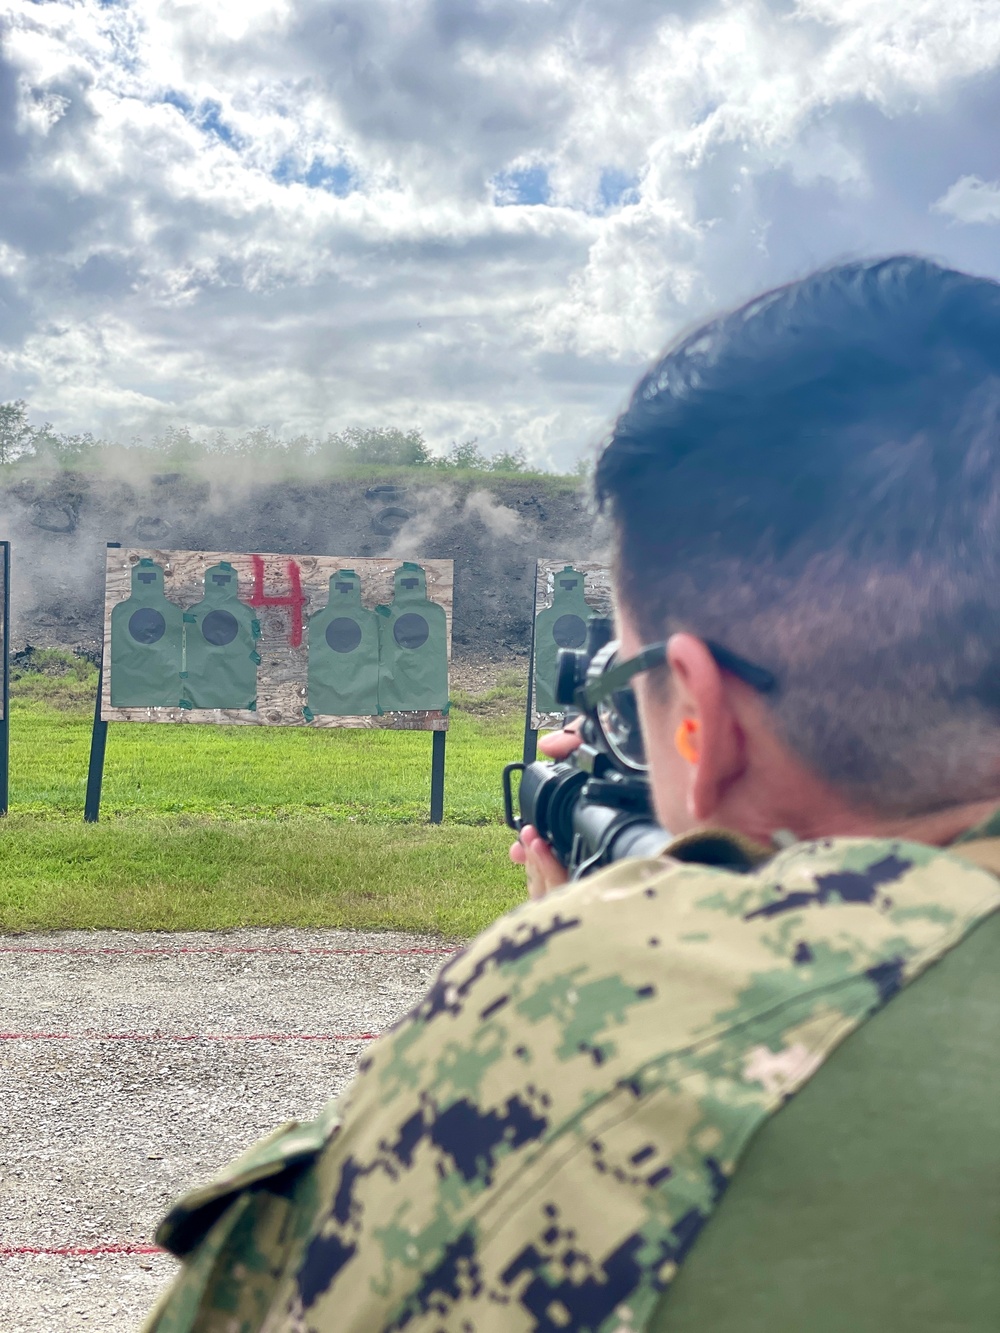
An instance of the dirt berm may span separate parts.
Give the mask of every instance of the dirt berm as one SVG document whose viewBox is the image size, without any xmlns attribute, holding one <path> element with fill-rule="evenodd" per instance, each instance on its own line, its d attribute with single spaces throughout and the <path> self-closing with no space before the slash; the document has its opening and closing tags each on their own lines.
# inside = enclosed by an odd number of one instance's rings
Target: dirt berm
<svg viewBox="0 0 1000 1333">
<path fill-rule="evenodd" d="M 474 482 L 404 479 L 277 481 L 259 485 L 241 474 L 239 464 L 230 459 L 227 473 L 207 477 L 171 471 L 132 479 L 69 473 L 9 476 L 0 486 L 0 535 L 12 544 L 12 648 L 22 650 L 26 644 L 74 648 L 96 658 L 100 643 L 106 542 L 170 549 L 454 559 L 455 563 L 454 654 L 457 659 L 500 660 L 528 652 L 534 567 L 536 558 L 592 559 L 601 557 L 604 540 L 583 490 L 565 479 L 486 479 Z"/>
</svg>

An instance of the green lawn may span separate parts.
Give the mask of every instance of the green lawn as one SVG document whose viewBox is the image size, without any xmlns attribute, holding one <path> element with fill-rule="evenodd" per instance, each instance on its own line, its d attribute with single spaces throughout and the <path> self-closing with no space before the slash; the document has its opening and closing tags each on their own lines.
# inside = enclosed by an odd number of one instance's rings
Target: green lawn
<svg viewBox="0 0 1000 1333">
<path fill-rule="evenodd" d="M 76 662 L 65 676 L 28 674 L 13 682 L 11 716 L 11 813 L 0 825 L 0 931 L 100 927 L 171 930 L 252 925 L 320 925 L 429 931 L 451 937 L 469 936 L 523 898 L 522 874 L 506 860 L 510 837 L 502 825 L 499 771 L 520 752 L 522 720 L 520 686 L 510 679 L 482 700 L 457 699 L 448 736 L 444 825 L 427 824 L 431 739 L 427 733 L 124 724 L 110 725 L 100 824 L 82 823 L 96 672 Z"/>
</svg>

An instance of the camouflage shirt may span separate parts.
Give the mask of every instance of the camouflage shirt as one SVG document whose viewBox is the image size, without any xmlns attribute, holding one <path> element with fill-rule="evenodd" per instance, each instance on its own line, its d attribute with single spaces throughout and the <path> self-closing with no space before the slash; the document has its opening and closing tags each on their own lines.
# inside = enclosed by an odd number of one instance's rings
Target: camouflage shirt
<svg viewBox="0 0 1000 1333">
<path fill-rule="evenodd" d="M 312 1123 L 288 1125 L 172 1210 L 157 1239 L 186 1260 L 177 1281 L 147 1326 L 150 1333 L 319 1333 L 382 1330 L 493 1332 L 595 1330 L 620 1333 L 643 1328 L 716 1204 L 754 1131 L 806 1082 L 840 1042 L 1000 905 L 1000 885 L 992 874 L 951 853 L 908 842 L 841 838 L 794 845 L 744 872 L 685 862 L 649 860 L 623 863 L 507 915 L 446 964 L 424 1000 L 370 1051 L 350 1092 Z"/>
</svg>

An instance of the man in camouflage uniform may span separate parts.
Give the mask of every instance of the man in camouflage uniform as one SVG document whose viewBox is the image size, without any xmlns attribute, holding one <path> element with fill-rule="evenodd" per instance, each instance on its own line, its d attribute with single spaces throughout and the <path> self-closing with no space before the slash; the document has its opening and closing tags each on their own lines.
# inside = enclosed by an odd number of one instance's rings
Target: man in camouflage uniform
<svg viewBox="0 0 1000 1333">
<path fill-rule="evenodd" d="M 527 864 L 533 901 L 498 922 L 446 965 L 422 1003 L 371 1050 L 351 1091 L 312 1123 L 288 1125 L 173 1209 L 158 1234 L 184 1268 L 147 1328 L 156 1333 L 325 1333 L 337 1330 L 780 1332 L 993 1330 L 1000 1308 L 997 1192 L 1000 802 L 1000 286 L 907 258 L 835 268 L 760 298 L 681 341 L 642 379 L 598 463 L 597 492 L 614 517 L 622 656 L 664 640 L 667 662 L 635 679 L 657 813 L 679 836 L 660 859 L 628 861 L 567 887 L 550 851 L 527 829 L 512 855 Z"/>
</svg>

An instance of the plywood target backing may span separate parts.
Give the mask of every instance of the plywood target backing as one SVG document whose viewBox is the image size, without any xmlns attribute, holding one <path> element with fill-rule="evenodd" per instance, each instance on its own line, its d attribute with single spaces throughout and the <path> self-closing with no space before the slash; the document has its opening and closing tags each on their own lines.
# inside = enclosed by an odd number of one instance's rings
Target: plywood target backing
<svg viewBox="0 0 1000 1333">
<path fill-rule="evenodd" d="M 146 548 L 108 548 L 106 581 L 102 718 L 107 721 L 126 721 L 445 730 L 448 724 L 448 669 L 452 639 L 453 561 L 443 560 L 175 551 Z"/>
<path fill-rule="evenodd" d="M 8 670 L 8 664 L 9 645 L 6 635 L 9 619 L 9 589 L 6 583 L 6 571 L 9 560 L 9 543 L 5 541 L 0 541 L 0 673 L 6 674 Z M 5 721 L 4 710 L 4 691 L 0 690 L 0 722 Z"/>
<path fill-rule="evenodd" d="M 600 562 L 544 559 L 537 562 L 532 672 L 532 701 L 531 726 L 536 729 L 551 729 L 563 726 L 564 710 L 555 700 L 556 665 L 560 648 L 579 649 L 585 645 L 587 620 L 591 614 L 613 616 L 613 599 L 610 567 Z"/>
</svg>

